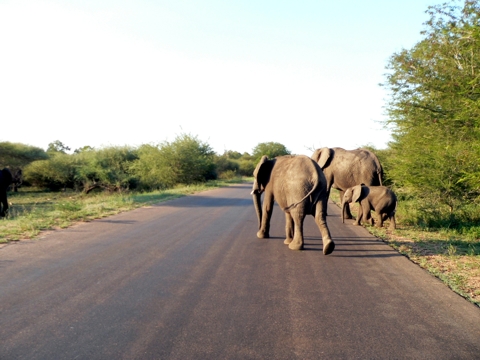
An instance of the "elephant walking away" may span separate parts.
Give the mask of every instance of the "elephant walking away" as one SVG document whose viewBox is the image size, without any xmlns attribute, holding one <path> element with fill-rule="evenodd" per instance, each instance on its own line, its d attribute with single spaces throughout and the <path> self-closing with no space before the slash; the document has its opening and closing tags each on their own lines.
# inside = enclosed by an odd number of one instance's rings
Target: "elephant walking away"
<svg viewBox="0 0 480 360">
<path fill-rule="evenodd" d="M 397 198 L 394 192 L 385 186 L 367 186 L 363 185 L 357 185 L 346 190 L 343 198 L 342 199 L 342 208 L 347 207 L 349 203 L 359 202 L 357 218 L 353 225 L 361 225 L 362 221 L 368 222 L 372 225 L 374 225 L 374 221 L 371 215 L 371 210 L 374 210 L 378 216 L 378 220 L 377 227 L 383 227 L 383 221 L 388 218 L 390 222 L 389 230 L 394 230 L 396 227 L 395 215 L 397 203 Z M 344 222 L 344 217 L 342 214 L 342 222 Z"/>
<path fill-rule="evenodd" d="M 302 250 L 304 245 L 303 228 L 303 222 L 306 215 L 313 215 L 321 233 L 323 242 L 323 253 L 327 255 L 333 252 L 335 246 L 326 223 L 326 216 L 323 210 L 327 203 L 326 180 L 318 164 L 306 156 L 293 156 L 288 155 L 274 158 L 269 160 L 267 156 L 263 156 L 254 171 L 254 184 L 251 192 L 259 223 L 258 238 L 269 238 L 270 221 L 275 200 L 285 213 L 286 221 L 286 238 L 284 242 L 293 250 Z M 262 207 L 261 193 L 265 193 Z"/>
<path fill-rule="evenodd" d="M 6 217 L 8 213 L 8 209 L 7 190 L 10 185 L 12 182 L 12 175 L 9 169 L 7 168 L 3 168 L 5 169 L 0 170 L 0 217 Z"/>
<path fill-rule="evenodd" d="M 332 148 L 325 147 L 315 150 L 311 158 L 319 164 L 325 176 L 327 183 L 327 200 L 332 187 L 340 191 L 340 199 L 343 198 L 345 190 L 356 185 L 363 184 L 370 186 L 381 186 L 382 182 L 383 170 L 377 156 L 369 150 L 363 149 L 347 150 L 338 147 Z M 352 218 L 350 210 L 347 206 L 344 216 L 348 219 Z"/>
</svg>

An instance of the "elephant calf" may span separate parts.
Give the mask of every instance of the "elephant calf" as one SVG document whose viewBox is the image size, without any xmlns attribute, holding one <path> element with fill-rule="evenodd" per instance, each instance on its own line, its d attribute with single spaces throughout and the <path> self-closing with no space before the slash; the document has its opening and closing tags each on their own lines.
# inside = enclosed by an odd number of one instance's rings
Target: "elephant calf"
<svg viewBox="0 0 480 360">
<path fill-rule="evenodd" d="M 395 211 L 396 213 L 397 198 L 393 191 L 384 186 L 366 186 L 362 184 L 347 189 L 342 200 L 342 210 L 350 203 L 355 202 L 359 202 L 359 206 L 357 218 L 353 225 L 361 225 L 362 221 L 369 222 L 372 226 L 374 222 L 371 216 L 371 210 L 374 210 L 378 215 L 379 220 L 377 226 L 382 227 L 383 225 L 383 221 L 388 218 L 390 221 L 390 230 L 396 229 Z M 342 223 L 344 221 L 344 211 L 342 211 Z"/>
</svg>

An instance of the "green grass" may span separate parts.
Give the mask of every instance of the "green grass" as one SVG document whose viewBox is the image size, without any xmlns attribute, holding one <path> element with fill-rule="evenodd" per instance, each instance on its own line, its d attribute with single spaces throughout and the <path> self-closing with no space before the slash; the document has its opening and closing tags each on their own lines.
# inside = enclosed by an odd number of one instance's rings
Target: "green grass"
<svg viewBox="0 0 480 360">
<path fill-rule="evenodd" d="M 448 286 L 457 293 L 478 306 L 480 306 L 480 227 L 477 222 L 469 220 L 456 220 L 456 227 L 448 227 L 449 222 L 438 221 L 442 226 L 432 227 L 432 221 L 421 221 L 416 225 L 412 218 L 428 218 L 418 212 L 419 205 L 412 200 L 399 203 L 396 216 L 397 222 L 397 229 L 393 232 L 388 230 L 388 220 L 383 228 L 365 226 L 368 231 L 384 241 L 399 252 L 441 280 Z M 480 207 L 467 204 L 466 211 L 470 212 L 470 219 L 480 217 Z M 332 193 L 332 200 L 340 205 L 339 193 L 335 189 Z M 355 216 L 357 205 L 352 207 Z"/>
<path fill-rule="evenodd" d="M 46 192 L 28 188 L 21 188 L 18 193 L 9 193 L 8 198 L 10 205 L 8 219 L 0 219 L 0 243 L 25 239 L 31 239 L 39 235 L 43 231 L 68 227 L 77 222 L 85 222 L 156 203 L 184 196 L 189 194 L 244 181 L 240 179 L 233 179 L 226 181 L 211 181 L 203 184 L 184 186 L 178 186 L 170 190 L 139 193 L 135 192 L 123 193 L 109 193 L 101 192 L 94 194 L 85 194 L 71 191 L 63 192 Z"/>
</svg>

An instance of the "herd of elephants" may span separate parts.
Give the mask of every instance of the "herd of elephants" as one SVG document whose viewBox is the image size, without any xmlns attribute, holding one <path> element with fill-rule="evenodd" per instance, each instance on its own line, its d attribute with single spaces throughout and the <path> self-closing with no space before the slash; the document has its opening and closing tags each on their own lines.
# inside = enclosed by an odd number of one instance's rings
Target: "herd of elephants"
<svg viewBox="0 0 480 360">
<path fill-rule="evenodd" d="M 323 253 L 327 255 L 333 252 L 335 246 L 326 223 L 327 203 L 332 186 L 340 191 L 342 203 L 342 221 L 353 218 L 348 204 L 359 202 L 358 212 L 354 224 L 359 225 L 364 221 L 373 225 L 374 221 L 371 215 L 371 210 L 375 211 L 378 217 L 377 226 L 381 227 L 386 219 L 390 219 L 390 229 L 395 229 L 395 213 L 397 201 L 395 194 L 388 188 L 382 185 L 382 167 L 376 155 L 367 149 L 346 150 L 338 147 L 332 148 L 316 149 L 311 158 L 303 155 L 292 155 L 280 156 L 273 159 L 263 156 L 254 170 L 254 182 L 251 194 L 259 223 L 258 238 L 268 238 L 274 200 L 282 208 L 286 217 L 286 236 L 285 243 L 293 250 L 303 249 L 303 222 L 306 215 L 313 215 L 322 235 L 323 243 Z M 7 191 L 13 183 L 14 191 L 21 180 L 21 171 L 13 174 L 5 167 L 0 173 L 0 218 L 8 215 Z M 261 193 L 265 193 L 263 205 L 261 199 Z"/>
<path fill-rule="evenodd" d="M 331 237 L 326 221 L 328 198 L 332 187 L 340 191 L 342 203 L 342 222 L 346 218 L 353 218 L 350 212 L 349 203 L 359 202 L 358 212 L 354 225 L 360 225 L 363 221 L 375 224 L 371 215 L 371 209 L 377 213 L 378 221 L 376 225 L 381 227 L 386 219 L 390 219 L 390 230 L 396 229 L 395 214 L 397 202 L 396 196 L 392 190 L 382 185 L 382 167 L 376 155 L 370 151 L 365 149 L 346 150 L 342 148 L 326 148 L 316 149 L 311 158 L 303 155 L 290 155 L 277 157 L 273 159 L 263 156 L 254 170 L 254 182 L 251 194 L 259 223 L 258 238 L 268 238 L 274 200 L 280 206 L 285 213 L 286 221 L 286 237 L 284 242 L 293 250 L 303 249 L 303 222 L 306 215 L 313 215 L 322 235 L 323 245 L 323 253 L 327 255 L 333 252 L 335 245 Z M 262 205 L 261 196 L 264 192 L 264 200 Z"/>
</svg>

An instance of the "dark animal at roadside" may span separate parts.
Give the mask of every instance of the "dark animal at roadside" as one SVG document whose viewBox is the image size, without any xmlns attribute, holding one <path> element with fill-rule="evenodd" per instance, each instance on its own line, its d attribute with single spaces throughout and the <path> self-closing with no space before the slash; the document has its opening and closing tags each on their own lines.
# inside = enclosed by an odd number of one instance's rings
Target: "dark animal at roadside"
<svg viewBox="0 0 480 360">
<path fill-rule="evenodd" d="M 8 213 L 8 208 L 7 191 L 12 182 L 12 175 L 9 169 L 5 168 L 0 171 L 0 217 L 6 217 Z"/>
</svg>

